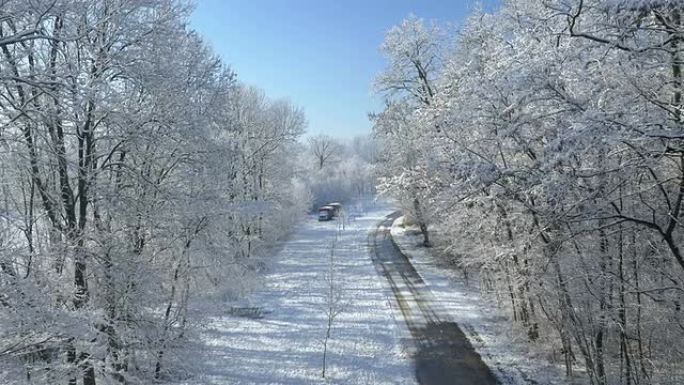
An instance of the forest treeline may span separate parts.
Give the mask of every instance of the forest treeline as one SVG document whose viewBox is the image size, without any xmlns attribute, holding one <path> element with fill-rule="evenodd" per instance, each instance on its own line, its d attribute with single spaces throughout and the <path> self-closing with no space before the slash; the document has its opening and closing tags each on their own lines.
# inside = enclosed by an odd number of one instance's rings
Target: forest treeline
<svg viewBox="0 0 684 385">
<path fill-rule="evenodd" d="M 187 341 L 199 339 L 194 333 L 202 312 L 192 307 L 208 299 L 235 298 L 258 282 L 255 276 L 263 264 L 258 258 L 290 231 L 310 207 L 318 191 L 310 182 L 323 183 L 328 175 L 357 174 L 356 182 L 347 180 L 334 198 L 343 199 L 372 187 L 352 167 L 369 177 L 369 167 L 361 155 L 348 157 L 349 167 L 340 166 L 342 154 L 360 146 L 316 136 L 335 145 L 326 165 L 316 163 L 300 140 L 307 123 L 303 111 L 287 101 L 270 99 L 262 91 L 237 82 L 235 73 L 218 59 L 199 35 L 187 27 L 192 7 L 183 0 L 0 0 L 0 381 L 4 384 L 40 384 L 153 383 L 187 374 L 199 358 L 188 359 L 184 351 Z"/>
<path fill-rule="evenodd" d="M 682 67 L 684 63 L 684 4 L 680 1 L 525 0 L 504 2 L 496 12 L 480 11 L 470 17 L 457 31 L 411 17 L 389 31 L 382 48 L 389 61 L 388 69 L 377 78 L 376 89 L 385 97 L 385 110 L 373 115 L 375 135 L 383 142 L 381 190 L 401 200 L 402 206 L 422 231 L 424 244 L 470 271 L 478 271 L 483 290 L 497 295 L 519 334 L 564 365 L 567 375 L 585 375 L 592 384 L 681 384 L 684 377 L 684 258 L 682 249 L 684 238 L 684 115 Z"/>
</svg>

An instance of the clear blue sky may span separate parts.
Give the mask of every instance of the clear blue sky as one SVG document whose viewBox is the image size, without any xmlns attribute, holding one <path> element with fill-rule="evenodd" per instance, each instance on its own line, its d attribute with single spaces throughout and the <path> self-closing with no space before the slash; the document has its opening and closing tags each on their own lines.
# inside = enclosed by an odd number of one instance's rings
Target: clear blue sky
<svg viewBox="0 0 684 385">
<path fill-rule="evenodd" d="M 304 109 L 309 123 L 308 134 L 324 133 L 338 137 L 349 137 L 370 132 L 371 125 L 367 118 L 367 113 L 381 108 L 378 98 L 372 94 L 371 85 L 374 77 L 384 69 L 385 63 L 379 49 L 386 31 L 412 13 L 424 19 L 459 24 L 480 2 L 491 7 L 495 0 L 348 0 L 196 0 L 196 9 L 191 20 L 192 27 L 200 32 L 222 58 L 237 74 L 239 80 L 263 89 L 269 97 L 287 99 Z"/>
</svg>

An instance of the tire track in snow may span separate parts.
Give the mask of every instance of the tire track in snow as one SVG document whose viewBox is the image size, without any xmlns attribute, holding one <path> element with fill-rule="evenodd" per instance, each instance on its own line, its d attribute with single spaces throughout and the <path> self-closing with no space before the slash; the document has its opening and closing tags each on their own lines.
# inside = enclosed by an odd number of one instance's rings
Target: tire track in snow
<svg viewBox="0 0 684 385">
<path fill-rule="evenodd" d="M 444 316 L 440 317 L 437 307 L 437 301 L 421 277 L 404 254 L 399 249 L 393 240 L 390 231 L 393 221 L 402 214 L 396 211 L 379 224 L 375 232 L 369 234 L 369 244 L 371 255 L 377 271 L 388 280 L 404 319 L 413 339 L 416 349 L 414 356 L 416 378 L 421 385 L 457 384 L 480 385 L 495 385 L 498 381 L 476 352 L 459 326 Z"/>
</svg>

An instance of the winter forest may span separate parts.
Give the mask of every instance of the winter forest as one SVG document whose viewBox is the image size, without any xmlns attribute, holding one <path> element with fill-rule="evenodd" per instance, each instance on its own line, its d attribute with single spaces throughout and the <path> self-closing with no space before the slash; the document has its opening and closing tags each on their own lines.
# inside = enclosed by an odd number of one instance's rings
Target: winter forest
<svg viewBox="0 0 684 385">
<path fill-rule="evenodd" d="M 592 384 L 636 384 L 665 383 L 675 369 L 681 371 L 684 360 L 684 280 L 682 201 L 684 197 L 684 134 L 682 66 L 684 62 L 684 4 L 680 1 L 629 1 L 508 1 L 498 13 L 473 15 L 457 35 L 411 17 L 389 32 L 382 48 L 392 64 L 375 84 L 387 97 L 387 108 L 375 117 L 375 131 L 385 144 L 382 189 L 398 197 L 419 225 L 426 245 L 432 244 L 461 266 L 479 273 L 482 285 L 501 295 L 511 321 L 526 333 L 531 344 L 559 344 L 568 376 L 579 360 Z"/>
<path fill-rule="evenodd" d="M 534 369 L 520 382 L 503 378 L 483 339 L 463 328 L 500 384 L 676 385 L 684 381 L 684 155 L 684 3 L 680 0 L 506 0 L 493 11 L 476 10 L 457 26 L 411 15 L 387 31 L 380 48 L 387 65 L 369 86 L 382 101 L 382 108 L 368 114 L 373 131 L 353 139 L 309 132 L 305 109 L 239 80 L 240 68 L 231 68 L 189 24 L 194 5 L 183 0 L 0 0 L 0 384 L 210 384 L 255 383 L 433 384 L 421 374 L 420 350 L 429 326 L 412 326 L 394 282 L 378 256 L 378 221 L 398 210 L 417 239 L 411 250 L 429 254 L 441 273 L 465 283 L 467 295 L 494 306 L 507 335 L 530 359 L 558 369 L 553 381 L 534 379 Z M 219 366 L 254 375 L 243 379 L 212 373 L 209 381 L 193 349 L 222 344 L 229 347 Z M 255 293 L 261 294 L 264 321 L 238 318 L 215 311 L 246 301 Z M 274 358 L 291 372 L 258 377 L 272 351 L 297 350 L 305 360 Z M 400 379 L 360 373 L 381 356 L 407 370 L 392 369 Z M 345 208 L 332 225 L 316 221 L 319 206 L 341 201 Z M 280 314 L 290 316 L 279 331 L 250 346 L 251 338 L 275 326 L 265 323 Z M 428 289 L 433 273 L 406 256 Z M 417 341 L 414 356 L 402 349 L 402 332 Z M 390 221 L 393 248 L 409 255 Z M 445 301 L 466 295 L 449 286 L 443 294 Z M 360 342 L 351 347 L 343 341 L 362 329 Z M 363 293 L 368 309 L 360 311 L 352 302 Z M 206 336 L 218 322 L 227 337 Z M 318 356 L 322 337 L 325 349 L 321 379 Z M 257 357 L 241 368 L 249 346 Z M 319 309 L 303 320 L 296 309 Z M 307 340 L 321 326 L 325 336 Z M 360 325 L 372 313 L 378 322 Z"/>
<path fill-rule="evenodd" d="M 370 187 L 365 159 L 350 154 L 340 161 L 342 154 L 368 145 L 346 146 L 328 137 L 313 137 L 310 141 L 327 144 L 320 159 L 294 157 L 307 142 L 298 142 L 307 124 L 302 110 L 283 100 L 271 100 L 259 90 L 239 83 L 234 75 L 186 25 L 189 5 L 175 1 L 9 1 L 0 1 L 0 374 L 0 383 L 94 384 L 101 379 L 108 383 L 150 383 L 162 378 L 173 364 L 171 351 L 179 347 L 199 320 L 187 311 L 198 298 L 234 296 L 251 285 L 259 267 L 251 259 L 282 238 L 312 203 L 313 192 L 337 199 Z M 325 183 L 337 183 L 336 192 L 322 182 L 313 187 L 307 181 L 323 171 L 332 175 Z M 340 181 L 344 172 L 355 177 Z"/>
</svg>

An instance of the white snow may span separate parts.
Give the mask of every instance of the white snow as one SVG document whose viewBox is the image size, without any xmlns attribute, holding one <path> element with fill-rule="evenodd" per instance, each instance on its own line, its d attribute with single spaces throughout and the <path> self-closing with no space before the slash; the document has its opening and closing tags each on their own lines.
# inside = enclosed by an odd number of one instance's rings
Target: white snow
<svg viewBox="0 0 684 385">
<path fill-rule="evenodd" d="M 391 290 L 374 269 L 367 246 L 368 234 L 384 216 L 391 212 L 390 207 L 378 205 L 365 212 L 361 207 L 347 208 L 349 222 L 345 230 L 340 231 L 335 257 L 337 284 L 342 289 L 341 312 L 333 323 L 331 339 L 329 343 L 327 379 L 321 377 L 323 348 L 322 341 L 326 331 L 327 318 L 325 311 L 329 249 L 338 227 L 338 221 L 318 222 L 314 216 L 310 217 L 277 254 L 271 257 L 271 264 L 265 279 L 265 287 L 249 296 L 241 305 L 262 308 L 264 317 L 259 319 L 234 316 L 228 312 L 233 304 L 226 304 L 224 315 L 214 318 L 204 333 L 205 343 L 203 376 L 187 384 L 311 384 L 319 383 L 352 384 L 415 384 L 413 363 L 401 341 L 409 334 L 402 320 L 394 318 Z"/>
<path fill-rule="evenodd" d="M 328 354 L 327 378 L 322 378 L 323 341 L 327 320 L 325 311 L 330 245 L 338 229 L 338 221 L 319 222 L 312 215 L 271 259 L 264 287 L 238 303 L 228 303 L 207 326 L 203 335 L 203 364 L 195 371 L 203 373 L 185 385 L 208 384 L 415 384 L 414 367 L 410 354 L 410 336 L 387 283 L 375 270 L 368 251 L 368 235 L 391 210 L 390 206 L 378 205 L 367 210 L 347 208 L 350 220 L 345 229 L 339 232 L 335 256 L 336 281 L 341 293 L 341 312 L 333 324 Z M 531 351 L 524 342 L 516 340 L 507 320 L 491 301 L 481 295 L 477 285 L 466 286 L 458 273 L 438 265 L 427 249 L 419 247 L 420 237 L 414 230 L 403 228 L 401 216 L 392 226 L 392 235 L 403 252 L 407 254 L 433 295 L 440 317 L 458 323 L 482 358 L 504 385 L 542 384 L 547 385 L 565 385 L 570 383 L 565 377 L 561 366 L 552 364 L 544 357 Z M 230 310 L 235 306 L 258 309 L 263 318 L 252 318 L 236 315 Z"/>
<path fill-rule="evenodd" d="M 407 255 L 440 306 L 440 318 L 446 317 L 459 325 L 483 360 L 503 385 L 541 384 L 548 385 L 563 385 L 573 383 L 566 379 L 563 369 L 560 365 L 552 365 L 547 359 L 532 352 L 524 342 L 516 340 L 507 319 L 495 305 L 482 296 L 475 279 L 471 279 L 469 286 L 465 284 L 463 277 L 457 272 L 440 266 L 427 249 L 419 246 L 423 238 L 416 228 L 402 226 L 404 217 L 399 217 L 394 222 L 391 233 L 397 245 Z M 583 384 L 582 380 L 577 379 L 577 384 Z"/>
</svg>

